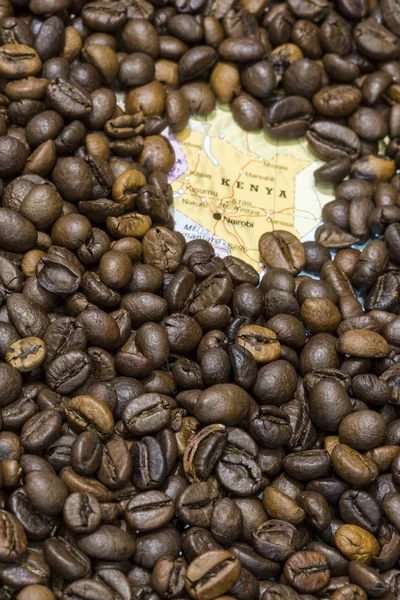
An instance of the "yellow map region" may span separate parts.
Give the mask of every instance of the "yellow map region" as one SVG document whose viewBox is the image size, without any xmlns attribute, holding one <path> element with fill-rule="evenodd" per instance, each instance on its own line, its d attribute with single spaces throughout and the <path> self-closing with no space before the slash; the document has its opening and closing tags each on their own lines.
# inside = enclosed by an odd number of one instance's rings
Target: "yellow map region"
<svg viewBox="0 0 400 600">
<path fill-rule="evenodd" d="M 234 123 L 230 110 L 219 106 L 207 120 L 192 119 L 187 130 L 176 135 L 178 143 L 186 158 L 187 167 L 173 183 L 175 216 L 177 227 L 188 240 L 199 236 L 210 240 L 221 254 L 229 253 L 249 261 L 257 268 L 262 267 L 258 250 L 258 239 L 264 232 L 279 229 L 287 230 L 304 239 L 318 225 L 323 204 L 331 199 L 330 190 L 322 192 L 315 187 L 313 173 L 320 164 L 308 150 L 305 140 L 282 143 L 267 137 L 263 132 L 247 133 Z"/>
</svg>

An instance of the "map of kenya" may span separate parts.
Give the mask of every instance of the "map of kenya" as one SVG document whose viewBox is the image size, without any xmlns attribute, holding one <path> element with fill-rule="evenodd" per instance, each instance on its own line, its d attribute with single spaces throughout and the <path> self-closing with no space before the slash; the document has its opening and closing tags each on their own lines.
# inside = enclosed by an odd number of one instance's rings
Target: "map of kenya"
<svg viewBox="0 0 400 600">
<path fill-rule="evenodd" d="M 188 129 L 178 134 L 174 146 L 177 153 L 177 165 L 170 175 L 174 193 L 174 215 L 177 230 L 181 231 L 188 241 L 199 236 L 211 241 L 219 255 L 232 254 L 249 261 L 260 271 L 262 267 L 257 246 L 259 237 L 265 232 L 277 229 L 288 230 L 302 239 L 310 235 L 319 222 L 323 204 L 331 199 L 331 190 L 322 191 L 314 186 L 313 171 L 321 165 L 309 151 L 304 139 L 293 142 L 280 142 L 267 137 L 263 132 L 247 133 L 234 123 L 230 111 L 219 106 L 207 120 L 191 119 Z"/>
</svg>

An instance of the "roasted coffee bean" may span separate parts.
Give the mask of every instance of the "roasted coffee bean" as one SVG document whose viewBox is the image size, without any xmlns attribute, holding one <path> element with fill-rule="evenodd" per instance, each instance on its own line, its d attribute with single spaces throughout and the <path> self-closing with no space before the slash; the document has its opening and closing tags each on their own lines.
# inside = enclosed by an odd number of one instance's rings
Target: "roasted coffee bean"
<svg viewBox="0 0 400 600">
<path fill-rule="evenodd" d="M 226 545 L 235 541 L 239 537 L 242 524 L 242 515 L 240 510 L 231 499 L 226 498 L 219 500 L 215 503 L 211 523 L 211 531 L 215 539 L 221 544 Z"/>
<path fill-rule="evenodd" d="M 26 450 L 33 453 L 44 450 L 53 442 L 58 438 L 61 432 L 62 418 L 58 411 L 49 409 L 50 410 L 44 410 L 36 414 L 24 422 L 21 432 L 21 443 Z"/>
<path fill-rule="evenodd" d="M 344 522 L 358 525 L 374 534 L 379 528 L 382 516 L 382 511 L 377 501 L 369 494 L 364 491 L 347 490 L 341 495 L 339 502 L 339 508 L 340 514 Z"/>
<path fill-rule="evenodd" d="M 326 165 L 324 165 L 318 169 L 314 172 L 314 176 L 317 182 L 321 184 L 338 184 L 350 174 L 351 168 L 351 162 L 349 158 L 338 158 L 329 161 Z"/>
<path fill-rule="evenodd" d="M 221 457 L 216 466 L 216 475 L 218 480 L 223 486 L 226 489 L 241 496 L 247 495 L 262 487 L 263 483 L 263 478 L 259 454 L 256 445 L 249 435 L 238 429 L 232 428 L 229 432 Z"/>
<path fill-rule="evenodd" d="M 77 85 L 72 84 L 60 77 L 49 83 L 46 93 L 49 102 L 53 109 L 57 110 L 61 115 L 70 119 L 82 119 L 90 113 L 92 106 L 92 102 L 89 93 Z"/>
<path fill-rule="evenodd" d="M 358 560 L 361 562 L 370 563 L 373 556 L 378 554 L 380 550 L 379 544 L 375 537 L 360 527 L 355 525 L 342 525 L 337 530 L 334 538 L 335 544 L 340 551 L 351 560 Z"/>
<path fill-rule="evenodd" d="M 40 338 L 34 337 L 26 337 L 10 345 L 5 357 L 8 363 L 20 372 L 28 372 L 40 366 L 44 361 L 46 353 L 46 347 L 44 343 Z"/>
<path fill-rule="evenodd" d="M 276 360 L 279 357 L 281 348 L 275 333 L 267 328 L 259 326 L 246 325 L 238 330 L 235 342 L 249 351 L 257 362 L 261 364 L 269 363 Z"/>
<path fill-rule="evenodd" d="M 135 543 L 131 534 L 113 525 L 102 525 L 91 533 L 85 534 L 81 537 L 78 543 L 78 547 L 89 556 L 103 560 L 123 560 L 130 557 L 134 553 L 135 547 Z"/>
<path fill-rule="evenodd" d="M 1 528 L 1 551 L 0 553 L 2 561 L 9 563 L 13 562 L 23 554 L 27 548 L 27 539 L 22 525 L 14 515 L 4 510 L 0 510 Z"/>
<path fill-rule="evenodd" d="M 249 429 L 254 438 L 263 446 L 269 448 L 278 448 L 284 439 L 287 444 L 292 434 L 292 428 L 289 422 L 289 417 L 284 411 L 277 407 L 268 405 L 259 407 L 258 410 L 251 411 Z"/>
<path fill-rule="evenodd" d="M 187 567 L 185 578 L 185 587 L 190 596 L 194 598 L 199 597 L 209 597 L 216 594 L 222 595 L 229 590 L 232 585 L 236 582 L 240 574 L 241 566 L 237 558 L 231 553 L 225 550 L 210 550 L 194 559 Z"/>
<path fill-rule="evenodd" d="M 166 556 L 171 556 L 177 559 L 181 549 L 179 534 L 175 528 L 165 527 L 154 532 L 150 532 L 139 534 L 136 539 L 136 550 L 134 556 L 135 563 L 147 569 L 152 569 L 159 558 Z"/>
<path fill-rule="evenodd" d="M 185 488 L 178 497 L 176 503 L 177 513 L 182 521 L 190 525 L 210 528 L 213 509 L 214 500 L 211 487 L 208 482 L 201 482 L 199 483 L 194 483 Z"/>
<path fill-rule="evenodd" d="M 361 92 L 356 87 L 343 85 L 337 85 L 333 86 L 328 86 L 319 91 L 313 98 L 313 103 L 316 110 L 325 117 L 341 117 L 350 115 L 359 106 L 361 99 Z"/>
<path fill-rule="evenodd" d="M 279 569 L 278 565 L 279 564 L 264 558 L 259 554 L 249 545 L 243 542 L 237 542 L 231 546 L 230 545 L 229 551 L 239 558 L 243 566 L 259 578 L 263 579 L 272 576 Z"/>
<path fill-rule="evenodd" d="M 172 518 L 174 514 L 174 504 L 170 497 L 163 493 L 157 490 L 153 490 L 136 495 L 127 505 L 125 511 L 126 518 L 131 527 L 140 531 L 148 531 L 166 525 Z"/>
<path fill-rule="evenodd" d="M 378 468 L 372 461 L 347 445 L 340 443 L 334 447 L 331 456 L 334 470 L 346 481 L 349 483 L 357 485 L 361 485 L 370 483 L 375 480 L 378 475 Z"/>
<path fill-rule="evenodd" d="M 380 60 L 389 60 L 395 56 L 398 49 L 398 42 L 397 37 L 384 27 L 371 19 L 367 19 L 364 23 L 356 26 L 354 33 L 356 43 L 360 50 L 368 57 Z"/>
<path fill-rule="evenodd" d="M 359 585 L 362 577 L 363 581 L 363 588 L 367 593 L 373 597 L 382 597 L 387 591 L 387 585 L 375 569 L 372 568 L 365 564 L 360 562 L 352 561 L 349 565 L 349 574 L 351 581 Z"/>
<path fill-rule="evenodd" d="M 292 235 L 286 232 L 275 231 L 277 232 L 265 234 L 260 238 L 259 246 L 261 255 L 266 265 L 271 268 L 282 268 L 287 270 L 294 275 L 301 271 L 305 264 L 305 253 L 302 247 Z"/>
<path fill-rule="evenodd" d="M 299 592 L 312 593 L 321 589 L 329 582 L 330 576 L 327 558 L 321 553 L 314 551 L 305 550 L 294 554 L 286 561 L 283 572 L 286 580 Z"/>
<path fill-rule="evenodd" d="M 214 423 L 220 423 L 229 426 L 235 425 L 241 422 L 247 415 L 249 411 L 251 398 L 247 393 L 238 386 L 234 384 L 229 384 L 225 383 L 212 386 L 200 394 L 195 406 L 195 416 L 200 422 L 205 424 Z"/>
<path fill-rule="evenodd" d="M 104 31 L 109 32 L 117 30 L 120 27 L 126 23 L 126 9 L 120 2 L 113 2 L 111 6 L 105 2 L 99 1 L 91 2 L 91 3 L 82 10 L 82 19 L 87 26 L 98 31 Z"/>
<path fill-rule="evenodd" d="M 221 425 L 210 425 L 202 430 L 200 434 L 194 436 L 185 449 L 184 460 L 184 467 L 187 478 L 192 482 L 198 482 L 207 480 L 221 455 L 226 441 L 227 432 L 225 427 Z"/>
<path fill-rule="evenodd" d="M 67 419 L 72 428 L 79 432 L 93 429 L 102 440 L 109 438 L 112 434 L 114 422 L 110 409 L 100 401 L 93 397 L 88 395 L 74 397 L 68 405 L 66 412 Z"/>
<path fill-rule="evenodd" d="M 293 139 L 304 135 L 312 119 L 313 111 L 312 106 L 308 100 L 300 96 L 285 97 L 280 100 L 272 102 L 267 107 L 264 122 L 264 130 L 270 135 L 279 139 Z"/>
<path fill-rule="evenodd" d="M 338 430 L 339 438 L 341 443 L 346 443 L 357 450 L 362 451 L 369 450 L 382 444 L 385 438 L 386 430 L 386 425 L 382 416 L 370 410 L 362 410 L 345 417 L 341 423 Z"/>
<path fill-rule="evenodd" d="M 118 436 L 114 436 L 104 444 L 101 463 L 97 475 L 100 481 L 110 489 L 119 489 L 125 486 L 130 479 L 132 472 L 132 463 L 130 454 L 126 442 Z"/>
<path fill-rule="evenodd" d="M 358 157 L 361 151 L 361 142 L 357 134 L 348 127 L 335 122 L 321 120 L 313 123 L 309 128 L 306 134 L 307 139 L 314 153 L 323 160 L 329 161 L 348 158 L 352 160 Z"/>
<path fill-rule="evenodd" d="M 257 526 L 253 530 L 253 540 L 255 549 L 263 556 L 268 559 L 280 561 L 285 560 L 293 553 L 294 547 L 294 539 L 296 528 L 292 525 L 284 521 L 274 520 L 270 520 Z"/>
<path fill-rule="evenodd" d="M 314 423 L 326 431 L 337 432 L 339 425 L 344 418 L 352 412 L 352 408 L 350 399 L 344 387 L 338 382 L 332 379 L 323 379 L 315 384 L 312 389 L 309 398 L 309 405 L 310 415 Z"/>
<path fill-rule="evenodd" d="M 303 480 L 308 480 L 317 479 L 328 475 L 331 464 L 331 460 L 328 453 L 324 450 L 306 450 L 287 455 L 283 460 L 282 464 L 287 474 L 291 476 L 296 475 L 296 478 Z"/>
<path fill-rule="evenodd" d="M 338 350 L 343 353 L 355 356 L 368 358 L 373 357 L 385 357 L 389 352 L 389 347 L 385 340 L 376 332 L 365 330 L 350 330 L 341 335 L 338 341 Z"/>
<path fill-rule="evenodd" d="M 38 471 L 33 471 L 25 476 L 26 484 L 26 492 L 29 499 L 36 510 L 46 515 L 53 516 L 60 513 L 68 494 L 68 491 L 64 483 L 55 475 Z"/>
<path fill-rule="evenodd" d="M 90 563 L 89 559 L 74 543 L 70 542 L 64 537 L 58 536 L 59 537 L 48 538 L 44 544 L 44 557 L 51 568 L 56 569 L 58 575 L 67 580 L 75 580 L 86 576 L 90 570 Z"/>
<path fill-rule="evenodd" d="M 399 208 L 400 122 L 399 13 L 396 1 L 383 0 L 378 7 L 363 1 L 339 0 L 332 9 L 325 0 L 310 3 L 294 0 L 265 8 L 265 2 L 207 6 L 204 0 L 182 0 L 153 7 L 147 0 L 54 0 L 1 0 L 0 9 L 0 71 L 4 81 L 0 97 L 0 293 L 0 430 L 0 501 L 3 517 L 1 580 L 6 594 L 21 600 L 172 598 L 263 600 L 326 597 L 367 599 L 396 594 L 400 545 L 398 502 L 400 479 L 398 265 L 400 261 Z M 252 267 L 236 254 L 221 256 L 214 242 L 174 230 L 173 206 L 179 155 L 164 130 L 186 131 L 190 114 L 211 115 L 218 100 L 227 104 L 238 127 L 286 140 L 305 135 L 312 153 L 327 163 L 315 171 L 315 184 L 334 185 L 333 200 L 321 202 L 322 222 L 315 231 L 315 241 L 301 242 L 284 219 L 264 229 Z M 246 189 L 227 177 L 222 185 Z"/>
<path fill-rule="evenodd" d="M 73 531 L 79 533 L 87 533 L 92 531 L 98 527 L 101 521 L 102 516 L 100 503 L 98 501 L 94 496 L 84 492 L 76 492 L 69 495 L 63 506 L 63 513 L 64 519 L 68 527 Z"/>
<path fill-rule="evenodd" d="M 126 403 L 123 410 L 122 417 L 125 427 L 133 434 L 137 433 L 147 435 L 145 434 L 157 432 L 167 425 L 170 419 L 171 413 L 171 409 L 170 398 L 162 394 L 150 393 L 139 396 L 136 400 L 132 400 Z"/>
<path fill-rule="evenodd" d="M 264 490 L 263 497 L 263 504 L 270 518 L 283 520 L 294 525 L 299 525 L 304 521 L 305 515 L 304 510 L 289 496 L 273 486 L 269 486 Z"/>
<path fill-rule="evenodd" d="M 29 46 L 18 43 L 6 44 L 0 47 L 0 74 L 7 79 L 19 79 L 25 77 L 34 76 L 38 74 L 42 66 L 41 61 L 36 51 Z"/>
<path fill-rule="evenodd" d="M 7 406 L 16 400 L 19 396 L 22 389 L 22 382 L 21 377 L 18 371 L 9 365 L 5 363 L 1 363 L 0 372 L 1 389 L 0 396 L 0 403 L 1 407 Z"/>
<path fill-rule="evenodd" d="M 133 481 L 137 488 L 141 490 L 145 490 L 158 488 L 164 480 L 170 471 L 169 469 L 170 465 L 169 460 L 170 456 L 159 440 L 152 437 L 145 436 L 141 442 L 134 443 L 131 447 L 132 462 L 133 470 Z"/>
</svg>

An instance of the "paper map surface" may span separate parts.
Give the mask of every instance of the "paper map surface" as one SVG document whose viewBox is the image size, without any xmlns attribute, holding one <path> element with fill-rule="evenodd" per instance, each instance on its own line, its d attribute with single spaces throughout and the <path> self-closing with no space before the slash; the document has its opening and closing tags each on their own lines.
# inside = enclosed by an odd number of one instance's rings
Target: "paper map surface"
<svg viewBox="0 0 400 600">
<path fill-rule="evenodd" d="M 314 230 L 320 222 L 322 206 L 333 198 L 331 189 L 316 188 L 313 173 L 322 163 L 311 154 L 304 138 L 291 142 L 279 141 L 268 137 L 263 132 L 249 133 L 242 130 L 234 121 L 228 107 L 221 105 L 207 118 L 191 118 L 187 130 L 168 137 L 175 149 L 176 163 L 169 176 L 173 188 L 175 229 L 183 233 L 187 241 L 200 237 L 210 241 L 220 256 L 230 254 L 246 260 L 258 270 L 262 268 L 258 247 L 258 239 L 264 232 L 276 229 L 288 230 L 301 239 L 313 239 Z"/>
</svg>

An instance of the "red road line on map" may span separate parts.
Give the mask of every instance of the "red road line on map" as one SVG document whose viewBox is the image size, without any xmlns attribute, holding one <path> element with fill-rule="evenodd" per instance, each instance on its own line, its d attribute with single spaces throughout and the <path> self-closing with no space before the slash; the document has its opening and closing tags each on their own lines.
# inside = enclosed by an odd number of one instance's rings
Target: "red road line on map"
<svg viewBox="0 0 400 600">
<path fill-rule="evenodd" d="M 258 261 L 250 256 L 245 249 L 244 243 L 234 234 L 228 230 L 225 224 L 226 223 L 222 221 L 218 221 L 215 223 L 221 223 L 228 234 L 230 235 L 238 242 L 242 249 L 242 251 L 245 255 L 245 256 L 258 265 L 259 261 Z"/>
<path fill-rule="evenodd" d="M 211 239 L 211 241 L 216 234 L 217 236 L 216 230 L 218 223 L 222 222 L 221 223 L 228 234 L 231 235 L 242 248 L 243 253 L 252 261 L 258 264 L 257 260 L 252 258 L 245 250 L 244 244 L 242 240 L 241 240 L 234 234 L 227 229 L 225 223 L 219 220 L 215 220 Z M 208 208 L 213 215 L 214 211 L 206 198 L 206 203 Z M 201 199 L 201 197 L 192 187 L 191 190 L 197 197 Z M 222 214 L 224 213 L 219 213 Z"/>
<path fill-rule="evenodd" d="M 269 214 L 277 214 L 290 210 L 295 210 L 297 211 L 306 213 L 310 215 L 315 219 L 315 215 L 309 211 L 304 209 L 301 209 L 293 207 L 287 207 L 278 211 L 273 211 Z"/>
<path fill-rule="evenodd" d="M 269 211 L 269 215 L 273 215 L 281 213 L 287 211 L 292 210 L 293 212 L 296 211 L 306 213 L 313 217 L 313 219 L 318 220 L 311 212 L 304 209 L 301 209 L 293 207 L 287 207 L 278 211 L 272 211 L 274 210 Z M 230 214 L 229 212 L 229 216 L 231 216 L 235 218 L 266 218 L 265 214 L 258 215 L 246 214 Z"/>
<path fill-rule="evenodd" d="M 229 216 L 233 218 L 267 218 L 266 215 L 267 214 L 254 215 L 250 214 L 246 214 L 240 215 L 231 213 L 227 213 L 228 215 Z M 269 214 L 273 214 L 271 211 Z"/>
<path fill-rule="evenodd" d="M 228 234 L 233 237 L 242 249 L 242 251 L 247 258 L 254 262 L 258 265 L 258 261 L 249 255 L 245 249 L 244 242 L 236 235 L 228 230 L 225 224 L 222 220 L 221 223 Z M 234 182 L 231 187 L 232 191 L 232 195 L 228 197 L 225 197 L 220 200 L 220 206 L 222 203 L 222 210 L 221 214 L 225 216 L 227 214 L 223 206 L 223 201 L 230 199 L 234 194 L 234 187 L 241 177 L 242 173 L 239 173 L 238 176 Z M 185 181 L 175 180 L 179 183 L 181 183 L 181 188 L 186 185 L 192 193 L 200 199 L 203 199 L 196 191 L 190 183 L 189 181 Z M 221 221 L 216 220 L 213 228 L 211 241 L 215 235 L 217 235 L 216 231 L 218 224 Z M 192 171 L 190 172 L 189 177 L 195 173 L 199 163 L 200 159 L 200 155 L 199 153 L 196 165 Z M 260 162 L 256 159 L 250 159 L 240 170 L 244 169 L 253 162 Z M 208 208 L 213 215 L 214 211 L 206 198 L 206 203 Z M 257 215 L 252 218 L 261 217 L 265 217 L 265 215 Z M 243 215 L 247 217 L 249 215 Z"/>
<path fill-rule="evenodd" d="M 258 264 L 257 260 L 252 258 L 245 250 L 244 242 L 240 239 L 234 234 L 228 230 L 225 224 L 225 222 L 217 220 L 216 220 L 214 225 L 211 239 L 213 239 L 214 235 L 216 235 L 216 230 L 218 223 L 222 222 L 221 223 L 228 234 L 232 236 L 239 244 L 242 248 L 243 253 L 252 261 L 257 263 Z M 209 203 L 206 198 L 206 203 L 213 215 L 214 213 Z"/>
<path fill-rule="evenodd" d="M 287 207 L 277 211 L 269 211 L 270 218 L 264 214 L 258 215 L 231 215 L 224 210 L 224 202 L 234 197 L 234 187 L 241 177 L 243 173 L 239 173 L 231 187 L 231 195 L 220 199 L 219 203 L 221 214 L 231 216 L 234 218 L 263 218 L 270 219 L 272 224 L 271 216 L 288 211 L 297 211 L 309 214 L 315 220 L 315 215 L 309 211 L 292 207 Z M 244 244 L 240 237 L 227 229 L 224 221 L 221 221 L 221 223 L 228 235 L 232 236 L 241 247 L 244 254 L 253 262 L 258 263 L 258 261 L 250 256 L 244 249 Z M 192 185 L 187 181 L 182 182 L 178 178 L 177 182 L 181 184 L 180 190 L 186 185 L 193 194 L 201 200 L 202 198 L 194 189 Z M 200 161 L 201 151 L 199 152 L 196 164 L 192 171 L 189 173 L 188 177 L 196 173 Z M 242 171 L 252 163 L 255 162 L 259 163 L 259 159 L 251 159 L 241 167 L 240 171 Z M 211 240 L 217 235 L 216 231 L 218 224 L 220 221 L 216 220 L 213 228 Z M 246 145 L 249 152 L 255 153 L 251 150 L 249 140 L 249 132 L 246 132 Z M 206 198 L 207 207 L 213 215 L 214 211 Z"/>
<path fill-rule="evenodd" d="M 189 177 L 195 173 L 199 165 L 201 153 L 202 152 L 201 149 L 199 154 L 198 152 L 198 156 L 196 164 L 193 170 L 189 173 Z"/>
</svg>

